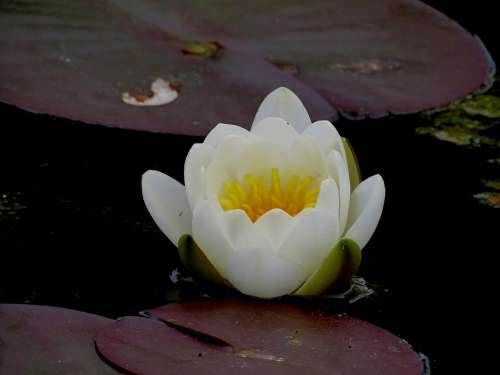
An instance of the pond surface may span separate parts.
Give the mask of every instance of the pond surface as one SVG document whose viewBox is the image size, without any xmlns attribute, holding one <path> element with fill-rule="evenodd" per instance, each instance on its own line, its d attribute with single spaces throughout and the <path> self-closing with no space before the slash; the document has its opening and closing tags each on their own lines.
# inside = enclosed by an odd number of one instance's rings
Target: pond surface
<svg viewBox="0 0 500 375">
<path fill-rule="evenodd" d="M 136 313 L 200 291 L 191 286 L 179 293 L 179 285 L 173 284 L 170 275 L 178 265 L 175 249 L 153 223 L 142 201 L 140 177 L 148 169 L 158 169 L 182 181 L 183 161 L 190 147 L 198 138 L 145 133 L 77 124 L 48 116 L 33 114 L 2 104 L 0 134 L 0 247 L 1 253 L 0 302 L 43 304 L 67 307 L 113 317 Z M 416 351 L 427 355 L 434 374 L 458 373 L 478 344 L 477 332 L 491 323 L 482 315 L 487 309 L 493 288 L 494 260 L 498 246 L 499 206 L 499 124 L 496 119 L 475 113 L 466 118 L 480 123 L 476 127 L 461 123 L 450 138 L 450 124 L 436 122 L 437 114 L 401 116 L 355 122 L 341 120 L 338 125 L 339 132 L 350 139 L 356 151 L 364 178 L 379 172 L 385 179 L 387 191 L 385 209 L 377 231 L 365 250 L 360 274 L 376 293 L 353 304 L 331 300 L 318 302 L 331 308 L 349 311 L 408 340 Z M 460 9 L 437 2 L 431 3 L 472 32 L 479 34 L 496 60 L 500 61 L 494 27 L 488 24 L 478 2 L 474 9 Z M 449 141 L 458 133 L 470 141 Z M 492 95 L 500 91 L 496 86 Z"/>
</svg>

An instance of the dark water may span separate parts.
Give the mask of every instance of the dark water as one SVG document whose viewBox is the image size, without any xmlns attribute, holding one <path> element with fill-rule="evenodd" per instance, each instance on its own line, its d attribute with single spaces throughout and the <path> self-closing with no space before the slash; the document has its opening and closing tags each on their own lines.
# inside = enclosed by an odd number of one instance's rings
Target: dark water
<svg viewBox="0 0 500 375">
<path fill-rule="evenodd" d="M 68 307 L 114 317 L 130 314 L 165 303 L 177 287 L 170 282 L 169 274 L 177 265 L 175 249 L 154 225 L 141 201 L 140 176 L 146 169 L 158 169 L 182 181 L 183 160 L 192 143 L 201 140 L 196 138 L 151 134 L 77 124 L 43 115 L 34 115 L 2 104 L 0 134 L 0 302 L 45 304 Z M 416 115 L 357 122 L 340 121 L 339 132 L 350 138 L 357 152 L 364 177 L 380 172 L 386 181 L 387 193 L 383 217 L 375 235 L 364 251 L 360 274 L 371 284 L 378 294 L 344 308 L 407 339 L 418 352 L 422 352 L 430 358 L 433 374 L 462 374 L 466 365 L 472 364 L 475 370 L 469 373 L 481 373 L 482 358 L 473 355 L 476 350 L 483 351 L 486 344 L 480 336 L 495 322 L 487 316 L 492 299 L 496 299 L 495 280 L 499 222 L 498 210 L 479 203 L 473 196 L 482 190 L 481 179 L 498 176 L 498 165 L 486 161 L 500 156 L 496 147 L 462 147 L 427 136 L 416 135 L 415 127 L 426 125 L 421 117 Z M 479 34 L 498 62 L 500 57 L 492 13 L 486 1 L 461 6 L 430 2 L 474 33 Z"/>
</svg>

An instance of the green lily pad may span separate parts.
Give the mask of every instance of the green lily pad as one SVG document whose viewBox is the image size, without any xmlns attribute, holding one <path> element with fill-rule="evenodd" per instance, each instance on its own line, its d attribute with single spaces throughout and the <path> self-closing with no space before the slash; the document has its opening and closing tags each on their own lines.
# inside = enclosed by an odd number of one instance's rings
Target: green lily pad
<svg viewBox="0 0 500 375">
<path fill-rule="evenodd" d="M 26 208 L 26 207 L 21 201 L 19 196 L 11 194 L 2 194 L 0 197 L 0 222 L 7 219 L 14 220 L 19 220 L 21 215 Z"/>
<path fill-rule="evenodd" d="M 478 147 L 485 146 L 498 147 L 500 144 L 497 139 L 481 134 L 479 131 L 458 126 L 442 127 L 444 128 L 429 126 L 415 128 L 418 135 L 430 135 L 442 141 L 453 143 L 460 146 Z"/>
<path fill-rule="evenodd" d="M 331 288 L 341 288 L 347 286 L 357 271 L 361 262 L 361 249 L 352 239 L 341 239 L 325 259 L 317 271 L 315 271 L 303 285 L 293 294 L 297 296 L 310 296 L 319 295 Z"/>
<path fill-rule="evenodd" d="M 486 117 L 491 118 L 500 118 L 500 98 L 492 95 L 481 95 L 470 99 L 463 102 L 461 106 L 465 112 L 471 115 L 477 115 Z"/>
<path fill-rule="evenodd" d="M 459 109 L 455 109 L 455 107 L 450 107 L 451 109 L 444 112 L 438 114 L 433 118 L 433 122 L 434 126 L 439 127 L 445 127 L 454 126 L 474 130 L 482 130 L 492 127 L 489 123 L 470 118 L 470 116 L 465 112 Z"/>
<path fill-rule="evenodd" d="M 495 134 L 498 130 L 500 114 L 500 97 L 498 96 L 499 82 L 497 79 L 489 94 L 485 94 L 466 99 L 460 101 L 456 101 L 448 106 L 435 111 L 426 112 L 421 114 L 421 118 L 429 124 L 415 129 L 416 133 L 420 135 L 430 135 L 437 139 L 447 142 L 453 143 L 460 146 L 473 147 L 483 147 L 496 148 L 500 147 L 500 142 Z"/>
<path fill-rule="evenodd" d="M 229 282 L 223 278 L 198 246 L 190 234 L 186 234 L 181 236 L 178 243 L 178 250 L 181 261 L 186 270 L 195 277 L 216 284 L 228 286 L 231 286 Z"/>
<path fill-rule="evenodd" d="M 485 179 L 481 181 L 484 186 L 492 189 L 499 190 L 500 190 L 500 180 L 486 179 Z"/>
<path fill-rule="evenodd" d="M 358 160 L 355 153 L 353 148 L 350 142 L 347 138 L 342 137 L 343 142 L 346 154 L 349 176 L 351 187 L 351 192 L 360 184 L 361 180 L 361 172 L 359 166 Z"/>
</svg>

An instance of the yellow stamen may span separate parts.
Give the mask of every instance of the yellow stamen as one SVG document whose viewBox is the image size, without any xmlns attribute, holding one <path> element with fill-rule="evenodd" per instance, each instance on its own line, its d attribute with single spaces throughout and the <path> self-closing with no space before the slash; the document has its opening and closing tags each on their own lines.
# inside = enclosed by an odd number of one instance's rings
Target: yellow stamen
<svg viewBox="0 0 500 375">
<path fill-rule="evenodd" d="M 319 193 L 318 185 L 312 176 L 307 176 L 302 178 L 296 175 L 291 176 L 285 185 L 282 183 L 278 168 L 273 168 L 271 171 L 269 189 L 265 188 L 265 176 L 259 176 L 257 177 L 252 174 L 247 174 L 242 182 L 234 180 L 225 180 L 222 191 L 219 196 L 219 200 L 221 207 L 225 210 L 241 209 L 245 211 L 253 222 L 254 222 L 267 211 L 276 208 L 282 209 L 292 216 L 296 215 L 305 208 L 315 207 Z"/>
</svg>

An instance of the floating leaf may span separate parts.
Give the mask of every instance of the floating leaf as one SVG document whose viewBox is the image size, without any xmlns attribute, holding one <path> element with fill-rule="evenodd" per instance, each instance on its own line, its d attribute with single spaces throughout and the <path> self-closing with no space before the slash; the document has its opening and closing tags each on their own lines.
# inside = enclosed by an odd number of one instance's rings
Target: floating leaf
<svg viewBox="0 0 500 375">
<path fill-rule="evenodd" d="M 100 360 L 94 348 L 93 337 L 99 331 L 113 322 L 106 318 L 81 312 L 52 307 L 27 305 L 0 305 L 0 374 L 5 375 L 15 375 L 19 374 L 28 375 L 43 374 L 74 375 L 110 375 L 118 373 Z"/>
<path fill-rule="evenodd" d="M 464 101 L 461 105 L 465 112 L 472 115 L 478 115 L 490 118 L 500 118 L 500 98 L 495 96 L 489 95 L 480 95 L 468 100 Z"/>
<path fill-rule="evenodd" d="M 500 147 L 500 143 L 492 133 L 498 125 L 498 121 L 487 118 L 479 118 L 467 112 L 464 107 L 469 100 L 461 102 L 457 102 L 437 112 L 426 113 L 422 114 L 422 118 L 432 124 L 428 126 L 423 126 L 416 128 L 416 133 L 422 135 L 430 135 L 440 140 L 453 143 L 460 146 L 479 147 L 483 146 L 496 147 Z M 482 95 L 475 98 L 479 103 Z"/>
<path fill-rule="evenodd" d="M 10 194 L 0 194 L 0 223 L 4 220 L 20 220 L 21 214 L 25 211 L 26 207 L 22 202 L 22 201 L 18 195 Z"/>
<path fill-rule="evenodd" d="M 481 131 L 458 126 L 440 127 L 435 127 L 429 126 L 427 127 L 420 127 L 416 128 L 416 133 L 422 135 L 430 135 L 442 141 L 453 143 L 460 146 L 479 147 L 485 146 L 494 147 L 500 147 L 500 141 L 493 137 L 487 135 L 483 135 Z"/>
<path fill-rule="evenodd" d="M 123 1 L 98 1 L 80 2 L 53 0 L 0 2 L 0 100 L 36 112 L 47 113 L 83 122 L 159 132 L 195 135 L 203 135 L 220 122 L 240 124 L 249 127 L 260 102 L 269 92 L 279 86 L 289 87 L 301 97 L 315 118 L 336 118 L 336 111 L 315 91 L 285 72 L 281 72 L 264 59 L 233 41 L 224 34 L 214 35 L 218 25 L 210 23 L 197 27 L 202 20 L 201 15 L 188 8 L 185 2 Z M 152 81 L 159 77 L 182 85 L 182 92 L 175 101 L 164 107 L 138 107 L 124 105 L 120 99 L 124 92 L 138 93 L 147 91 Z M 225 46 L 223 56 L 217 59 L 195 59 L 182 53 L 186 40 L 213 40 Z"/>
<path fill-rule="evenodd" d="M 413 0 L 348 1 L 326 0 L 272 2 L 261 0 L 253 2 L 186 1 L 98 1 L 78 2 L 54 0 L 30 1 L 0 2 L 0 100 L 35 112 L 47 113 L 88 123 L 181 134 L 204 135 L 219 122 L 234 123 L 249 126 L 259 103 L 265 95 L 278 86 L 287 86 L 302 98 L 315 119 L 335 118 L 334 106 L 350 116 L 380 116 L 389 112 L 408 113 L 445 105 L 490 84 L 493 64 L 481 42 L 451 20 L 423 3 Z M 121 105 L 119 98 L 123 92 L 142 92 L 157 76 L 183 85 L 182 95 L 166 108 L 139 108 Z M 216 58 L 193 58 L 185 52 L 211 54 L 211 45 L 185 41 L 203 41 L 224 46 L 224 53 Z M 300 74 L 294 75 L 277 68 L 272 62 L 300 68 Z"/>
<path fill-rule="evenodd" d="M 100 332 L 96 337 L 96 346 L 103 357 L 114 365 L 131 373 L 145 375 L 186 374 L 226 375 L 237 374 L 303 374 L 306 368 L 294 367 L 278 360 L 274 361 L 268 357 L 259 359 L 247 357 L 234 351 L 232 347 L 216 341 L 218 344 L 203 341 L 203 335 L 193 336 L 169 327 L 163 323 L 155 320 L 135 317 L 126 317 L 118 321 L 113 325 Z"/>
<path fill-rule="evenodd" d="M 500 180 L 484 179 L 483 181 L 482 179 L 482 184 L 486 187 L 496 190 L 500 190 Z"/>
<path fill-rule="evenodd" d="M 460 104 L 455 105 L 451 106 L 451 109 L 441 113 L 438 113 L 433 119 L 434 126 L 443 128 L 446 127 L 460 127 L 465 129 L 476 130 L 483 130 L 492 126 L 487 123 L 476 119 L 471 118 L 467 113 L 455 108 L 462 105 Z"/>
<path fill-rule="evenodd" d="M 202 300 L 171 304 L 149 311 L 151 315 L 179 328 L 184 335 L 157 321 L 142 321 L 117 322 L 114 326 L 99 334 L 96 341 L 100 352 L 116 365 L 129 371 L 146 375 L 161 374 L 167 369 L 173 373 L 194 373 L 200 369 L 206 374 L 233 373 L 235 368 L 250 374 L 259 373 L 315 374 L 336 373 L 347 375 L 381 374 L 390 375 L 422 374 L 422 364 L 417 355 L 406 342 L 378 327 L 343 314 L 332 314 L 310 308 L 292 304 L 245 299 L 241 300 L 230 299 L 226 300 Z M 180 360 L 172 361 L 174 344 Z M 138 361 L 138 353 L 148 360 Z M 193 336 L 189 342 L 188 334 Z"/>
</svg>

